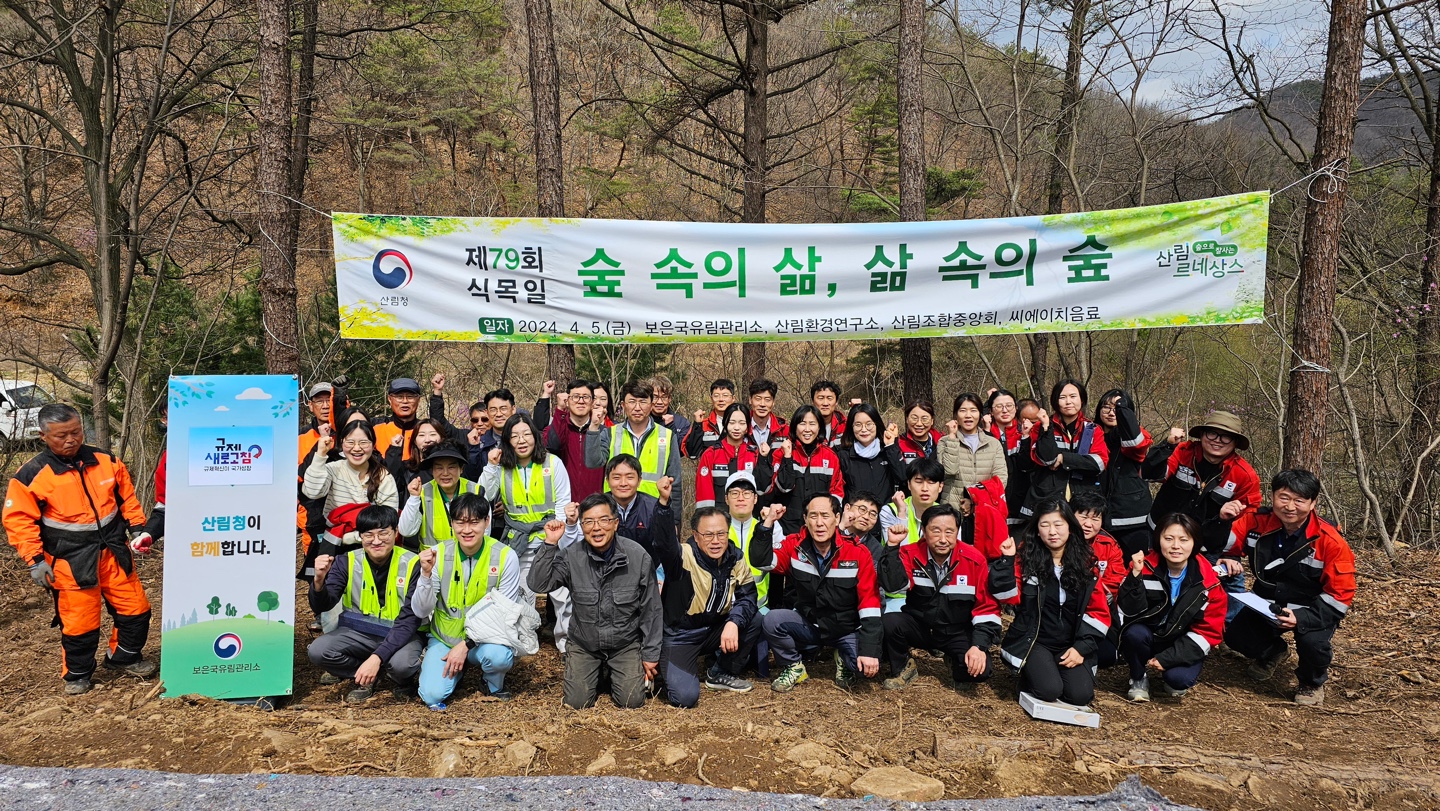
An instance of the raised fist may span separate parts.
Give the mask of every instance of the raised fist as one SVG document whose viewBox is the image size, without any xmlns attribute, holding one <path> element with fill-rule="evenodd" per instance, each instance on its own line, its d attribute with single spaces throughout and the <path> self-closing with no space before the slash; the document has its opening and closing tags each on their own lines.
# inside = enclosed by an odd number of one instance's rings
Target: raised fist
<svg viewBox="0 0 1440 811">
<path fill-rule="evenodd" d="M 406 433 L 402 431 L 401 433 L 395 435 L 390 442 L 390 446 L 394 448 L 399 448 L 403 446 L 406 438 Z"/>
<path fill-rule="evenodd" d="M 959 434 L 958 420 L 949 420 L 946 424 L 946 428 L 949 436 L 952 438 L 958 438 Z"/>
<path fill-rule="evenodd" d="M 559 541 L 563 535 L 565 530 L 565 525 L 562 521 L 552 518 L 545 523 L 543 527 L 545 543 L 554 546 L 558 545 Z"/>
<path fill-rule="evenodd" d="M 675 414 L 669 413 L 665 413 L 662 418 L 664 424 L 668 426 L 673 424 Z"/>
<path fill-rule="evenodd" d="M 569 502 L 566 506 L 564 511 L 566 524 L 573 526 L 578 522 L 580 513 L 579 506 L 577 502 Z"/>
<path fill-rule="evenodd" d="M 781 441 L 779 448 L 782 458 L 791 458 L 793 451 L 793 447 L 790 439 L 786 438 Z"/>
<path fill-rule="evenodd" d="M 1017 549 L 1016 541 L 1012 538 L 1007 538 L 999 547 L 1002 556 L 1015 556 Z"/>
<path fill-rule="evenodd" d="M 896 491 L 892 496 L 893 509 L 897 518 L 901 521 L 906 521 L 908 517 L 908 508 L 904 494 L 900 491 Z"/>
<path fill-rule="evenodd" d="M 769 457 L 771 450 L 769 443 L 762 443 L 757 449 L 757 454 L 763 457 Z"/>
<path fill-rule="evenodd" d="M 673 491 L 674 479 L 668 476 L 664 476 L 659 479 L 657 483 L 658 497 L 661 502 L 667 504 L 669 503 Z"/>
<path fill-rule="evenodd" d="M 705 412 L 701 410 L 696 410 L 694 413 L 694 423 L 699 424 L 703 423 L 705 416 Z"/>
<path fill-rule="evenodd" d="M 421 479 L 417 476 L 411 480 L 407 486 L 408 493 L 413 497 L 418 497 L 421 495 L 422 487 Z"/>
<path fill-rule="evenodd" d="M 320 437 L 328 437 L 332 436 L 332 429 L 329 423 L 328 422 L 319 424 L 317 430 Z"/>
<path fill-rule="evenodd" d="M 1182 443 L 1187 437 L 1187 432 L 1182 428 L 1176 427 L 1172 427 L 1169 432 L 1168 440 L 1171 445 Z"/>
<path fill-rule="evenodd" d="M 1038 421 L 1041 427 L 1042 431 L 1048 431 L 1050 428 L 1050 416 L 1045 409 L 1038 409 Z"/>
<path fill-rule="evenodd" d="M 467 439 L 468 443 L 473 446 L 480 444 L 484 431 L 478 427 L 474 427 L 468 432 Z"/>
<path fill-rule="evenodd" d="M 315 577 L 316 584 L 323 583 L 335 559 L 332 555 L 318 555 L 314 561 Z"/>
<path fill-rule="evenodd" d="M 499 465 L 500 462 L 501 452 L 499 448 L 495 447 L 488 452 L 487 459 L 488 464 L 493 465 Z"/>
<path fill-rule="evenodd" d="M 762 518 L 762 524 L 768 527 L 772 526 L 784 516 L 786 512 L 785 506 L 780 504 L 773 504 L 763 509 L 761 514 Z"/>
<path fill-rule="evenodd" d="M 442 394 L 446 382 L 446 378 L 444 374 L 438 371 L 431 379 L 432 387 L 432 392 L 436 395 Z"/>
<path fill-rule="evenodd" d="M 430 576 L 434 568 L 437 558 L 437 547 L 430 547 L 423 550 L 419 553 L 419 563 L 422 576 Z"/>
<path fill-rule="evenodd" d="M 892 445 L 897 441 L 900 435 L 900 432 L 897 424 L 892 422 L 887 425 L 884 434 L 884 445 Z"/>
<path fill-rule="evenodd" d="M 317 458 L 323 459 L 334 447 L 334 438 L 329 434 L 328 430 L 321 432 L 321 435 L 316 444 L 316 450 Z"/>
<path fill-rule="evenodd" d="M 908 527 L 906 523 L 898 522 L 889 527 L 887 531 L 887 545 L 893 547 L 897 547 L 903 544 L 908 536 Z"/>
<path fill-rule="evenodd" d="M 981 429 L 986 432 L 990 431 L 993 424 L 993 420 L 991 415 L 987 414 L 981 417 L 980 425 Z"/>
<path fill-rule="evenodd" d="M 850 401 L 850 406 L 853 407 L 862 404 L 863 400 L 860 398 L 852 398 Z"/>
<path fill-rule="evenodd" d="M 556 381 L 552 380 L 548 380 L 544 382 L 542 389 L 542 399 L 551 397 L 556 389 Z"/>
</svg>

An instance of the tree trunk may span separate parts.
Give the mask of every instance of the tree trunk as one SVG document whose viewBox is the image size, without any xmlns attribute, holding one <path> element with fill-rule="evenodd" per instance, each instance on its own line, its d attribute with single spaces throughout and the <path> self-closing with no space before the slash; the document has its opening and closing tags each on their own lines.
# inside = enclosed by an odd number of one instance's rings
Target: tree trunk
<svg viewBox="0 0 1440 811">
<path fill-rule="evenodd" d="M 1086 23 L 1091 6 L 1091 0 L 1074 0 L 1071 18 L 1067 27 L 1067 57 L 1056 126 L 1056 142 L 1048 181 L 1046 210 L 1048 214 L 1064 213 L 1065 192 L 1075 154 L 1082 89 L 1080 78 L 1085 40 Z"/>
<path fill-rule="evenodd" d="M 314 67 L 318 36 L 318 0 L 301 0 L 302 26 L 301 46 L 298 55 L 298 75 L 296 84 L 294 129 L 291 145 L 289 172 L 289 198 L 286 202 L 290 212 L 289 234 L 290 240 L 286 253 L 292 267 L 296 265 L 300 222 L 303 196 L 307 179 L 312 117 L 315 100 L 315 80 Z"/>
<path fill-rule="evenodd" d="M 768 181 L 768 97 L 769 69 L 768 38 L 773 12 L 766 0 L 748 0 L 744 4 L 746 32 L 746 49 L 744 57 L 745 92 L 743 102 L 743 184 L 742 223 L 766 223 L 766 201 Z M 766 376 L 768 361 L 767 345 L 761 342 L 747 342 L 742 345 L 742 371 L 745 379 L 740 384 Z"/>
<path fill-rule="evenodd" d="M 1413 435 L 1418 447 L 1424 447 L 1435 432 L 1440 414 L 1440 122 L 1436 123 L 1432 133 L 1429 187 L 1420 279 L 1421 294 L 1416 334 L 1416 398 L 1411 422 Z"/>
<path fill-rule="evenodd" d="M 292 129 L 291 125 L 290 24 L 288 0 L 258 0 L 259 41 L 258 66 L 259 81 L 257 178 L 260 242 L 260 285 L 267 373 L 276 374 L 299 374 L 299 362 L 295 272 L 293 257 L 288 251 L 297 238 L 292 235 L 291 170 Z"/>
<path fill-rule="evenodd" d="M 561 217 L 565 216 L 563 177 L 563 162 L 558 67 L 551 0 L 526 0 L 525 5 L 528 32 L 530 89 L 534 122 L 534 146 L 536 171 L 537 213 L 540 217 Z M 575 376 L 576 360 L 573 344 L 553 344 L 547 346 L 547 377 L 564 386 Z"/>
<path fill-rule="evenodd" d="M 925 192 L 924 99 L 923 69 L 925 40 L 925 0 L 901 0 L 898 39 L 897 93 L 898 119 L 898 179 L 900 219 L 906 221 L 924 221 L 927 217 Z M 903 392 L 906 403 L 922 399 L 933 402 L 932 344 L 930 338 L 902 338 L 900 342 Z"/>
<path fill-rule="evenodd" d="M 1029 335 L 1027 342 L 1029 346 L 1030 358 L 1030 377 L 1029 384 L 1032 397 L 1041 402 L 1043 406 L 1048 408 L 1046 402 L 1047 381 L 1049 372 L 1048 365 L 1049 348 L 1051 341 L 1051 335 L 1044 333 Z"/>
<path fill-rule="evenodd" d="M 1333 166 L 1333 183 L 1323 177 L 1310 184 L 1304 224 L 1304 236 L 1298 282 L 1299 292 L 1291 341 L 1294 355 L 1287 396 L 1283 460 L 1286 468 L 1306 468 L 1319 475 L 1322 471 L 1328 406 L 1332 324 L 1337 286 L 1337 270 L 1350 163 L 1358 108 L 1366 9 L 1366 0 L 1334 0 L 1329 31 L 1327 57 L 1312 168 Z"/>
</svg>

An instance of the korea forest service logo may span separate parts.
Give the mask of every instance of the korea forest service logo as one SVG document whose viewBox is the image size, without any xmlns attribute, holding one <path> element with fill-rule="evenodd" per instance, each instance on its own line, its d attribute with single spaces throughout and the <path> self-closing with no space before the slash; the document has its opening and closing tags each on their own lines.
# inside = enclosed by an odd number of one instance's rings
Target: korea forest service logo
<svg viewBox="0 0 1440 811">
<path fill-rule="evenodd" d="M 239 636 L 233 633 L 226 633 L 219 636 L 214 642 L 213 649 L 216 656 L 223 660 L 232 659 L 239 655 L 243 647 L 243 641 Z"/>
<path fill-rule="evenodd" d="M 414 271 L 407 257 L 399 251 L 394 249 L 385 249 L 376 254 L 373 263 L 373 277 L 378 284 L 388 290 L 395 290 L 407 286 L 412 280 L 414 276 Z"/>
</svg>

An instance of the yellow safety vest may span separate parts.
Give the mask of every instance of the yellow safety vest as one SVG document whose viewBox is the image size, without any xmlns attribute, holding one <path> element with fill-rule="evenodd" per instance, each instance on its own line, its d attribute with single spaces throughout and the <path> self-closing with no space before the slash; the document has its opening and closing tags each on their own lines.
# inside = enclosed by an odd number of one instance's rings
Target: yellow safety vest
<svg viewBox="0 0 1440 811">
<path fill-rule="evenodd" d="M 501 472 L 501 497 L 506 509 L 505 519 L 507 527 L 502 537 L 505 543 L 518 551 L 527 543 L 537 539 L 543 540 L 543 530 L 537 527 L 556 515 L 555 479 L 561 462 L 552 454 L 547 456 L 544 464 L 534 463 Z"/>
<path fill-rule="evenodd" d="M 636 456 L 640 460 L 641 472 L 641 481 L 637 491 L 659 498 L 658 482 L 665 475 L 671 453 L 672 431 L 656 422 L 652 422 L 652 428 L 649 436 L 643 439 L 641 448 L 637 451 L 634 446 L 634 439 L 625 422 L 611 427 L 610 439 L 610 458 L 626 453 Z M 645 441 L 650 436 L 657 438 L 655 444 Z M 608 480 L 604 487 L 604 492 L 609 492 Z"/>
<path fill-rule="evenodd" d="M 420 497 L 422 522 L 421 531 L 422 548 L 430 548 L 455 537 L 448 520 L 448 505 L 451 498 L 444 495 L 434 479 L 422 486 Z M 456 496 L 464 494 L 476 494 L 480 492 L 477 484 L 463 478 L 458 481 Z"/>
<path fill-rule="evenodd" d="M 907 509 L 907 524 L 908 530 L 907 537 L 902 546 L 916 543 L 921 540 L 919 517 L 914 507 L 912 498 L 906 498 L 905 502 Z"/>
<path fill-rule="evenodd" d="M 490 590 L 497 588 L 505 567 L 513 564 L 514 552 L 503 544 L 487 539 L 468 582 L 464 578 L 457 541 L 446 541 L 439 547 L 435 575 L 441 584 L 430 628 L 431 634 L 452 647 L 465 640 L 465 621 L 466 611 L 481 600 Z"/>
<path fill-rule="evenodd" d="M 342 596 L 340 625 L 377 636 L 384 636 L 393 625 L 403 606 L 410 582 L 418 567 L 418 556 L 408 551 L 397 548 L 392 551 L 384 585 L 385 602 L 380 604 L 378 587 L 363 548 L 348 552 L 348 577 L 346 589 Z"/>
<path fill-rule="evenodd" d="M 732 522 L 729 531 L 729 539 L 739 549 L 748 563 L 748 548 L 752 539 L 754 527 L 758 524 L 758 519 L 752 517 L 747 527 L 750 531 L 744 534 L 743 539 Z M 757 600 L 759 608 L 764 609 L 768 607 L 768 596 L 769 574 L 770 573 L 751 566 L 751 571 L 754 578 L 757 590 Z"/>
</svg>

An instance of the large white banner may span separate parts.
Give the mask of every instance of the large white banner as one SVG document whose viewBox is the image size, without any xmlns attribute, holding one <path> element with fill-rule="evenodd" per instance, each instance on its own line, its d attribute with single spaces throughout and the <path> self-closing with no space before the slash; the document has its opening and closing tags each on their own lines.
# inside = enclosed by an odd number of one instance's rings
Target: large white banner
<svg viewBox="0 0 1440 811">
<path fill-rule="evenodd" d="M 298 383 L 294 376 L 213 376 L 172 377 L 169 382 L 166 515 L 161 673 L 167 697 L 193 693 L 220 698 L 288 695 L 292 688 L 294 652 L 294 580 L 298 454 Z"/>
<path fill-rule="evenodd" d="M 865 339 L 1252 323 L 1263 320 L 1269 194 L 1254 193 L 1131 209 L 1005 219 L 855 224 L 735 224 L 571 219 L 427 217 L 334 213 L 333 224 L 341 331 L 345 338 L 517 342 L 665 342 Z"/>
</svg>

